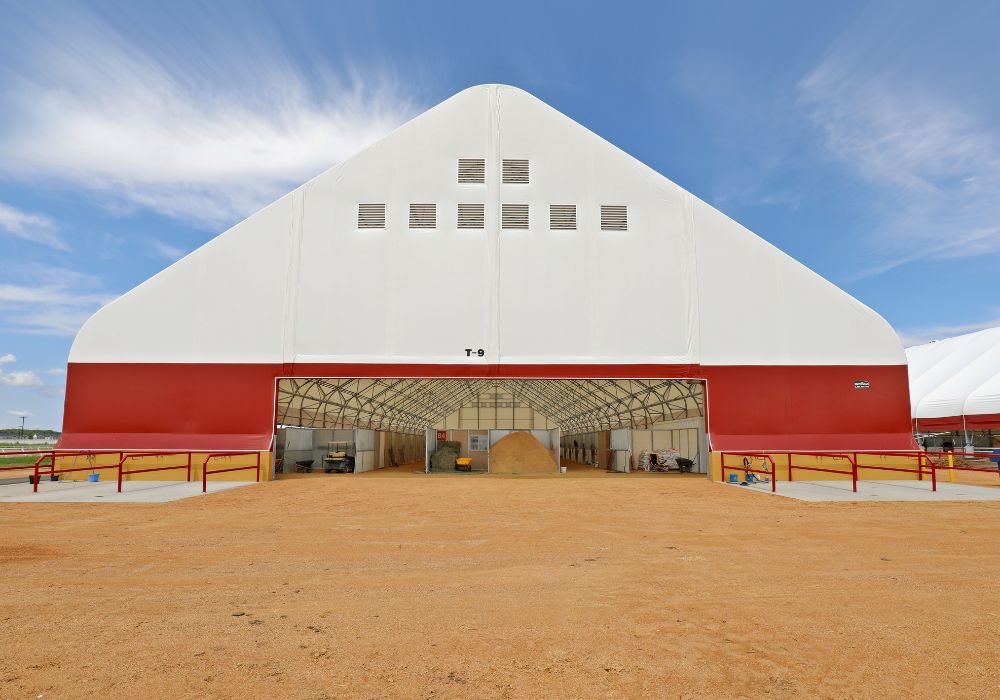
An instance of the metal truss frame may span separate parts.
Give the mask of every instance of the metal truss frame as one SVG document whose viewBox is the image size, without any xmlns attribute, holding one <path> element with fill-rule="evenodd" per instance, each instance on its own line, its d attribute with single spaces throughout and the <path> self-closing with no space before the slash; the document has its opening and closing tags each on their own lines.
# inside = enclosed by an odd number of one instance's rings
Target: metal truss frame
<svg viewBox="0 0 1000 700">
<path fill-rule="evenodd" d="M 502 393 L 533 409 L 558 425 L 563 432 L 582 432 L 623 428 L 644 428 L 659 422 L 705 415 L 703 382 L 696 380 L 670 379 L 492 379 L 366 378 L 341 379 L 327 378 L 286 378 L 278 381 L 278 424 L 320 428 L 351 427 L 402 432 L 418 432 L 438 425 L 459 408 L 481 404 L 484 395 Z"/>
</svg>

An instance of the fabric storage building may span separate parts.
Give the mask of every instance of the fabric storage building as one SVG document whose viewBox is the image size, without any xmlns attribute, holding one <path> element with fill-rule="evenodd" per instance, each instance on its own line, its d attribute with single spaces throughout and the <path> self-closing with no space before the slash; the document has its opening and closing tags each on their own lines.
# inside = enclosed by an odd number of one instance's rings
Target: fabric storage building
<svg viewBox="0 0 1000 700">
<path fill-rule="evenodd" d="M 79 331 L 70 353 L 62 449 L 270 450 L 290 391 L 316 397 L 317 409 L 337 404 L 340 424 L 370 429 L 376 413 L 399 429 L 433 428 L 463 407 L 467 393 L 442 391 L 427 404 L 412 390 L 407 401 L 393 394 L 393 380 L 477 380 L 476 392 L 504 381 L 504 390 L 528 391 L 532 380 L 569 381 L 556 393 L 536 392 L 535 406 L 550 422 L 571 419 L 577 433 L 597 428 L 669 426 L 671 388 L 664 383 L 654 412 L 629 381 L 652 380 L 697 386 L 698 399 L 678 419 L 700 415 L 707 449 L 905 449 L 911 446 L 906 358 L 896 333 L 878 314 L 712 207 L 536 98 L 508 85 L 482 85 L 463 91 L 263 209 L 98 311 Z M 575 412 L 571 400 L 590 402 Z"/>
<path fill-rule="evenodd" d="M 942 432 L 970 434 L 978 432 L 988 435 L 1000 435 L 1000 327 L 910 347 L 906 351 L 909 365 L 911 406 L 914 433 Z M 989 440 L 985 440 L 981 446 L 990 447 Z"/>
</svg>

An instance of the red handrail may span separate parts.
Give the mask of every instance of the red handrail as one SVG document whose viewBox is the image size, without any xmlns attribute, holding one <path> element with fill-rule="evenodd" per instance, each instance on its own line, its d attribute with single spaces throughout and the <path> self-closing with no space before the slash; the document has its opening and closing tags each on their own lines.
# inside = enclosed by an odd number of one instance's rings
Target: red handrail
<svg viewBox="0 0 1000 700">
<path fill-rule="evenodd" d="M 190 451 L 139 452 L 129 453 L 122 451 L 69 451 L 47 450 L 24 450 L 4 453 L 0 455 L 39 455 L 33 465 L 28 465 L 0 468 L 0 471 L 7 470 L 34 468 L 33 491 L 37 493 L 40 477 L 46 475 L 52 478 L 57 474 L 114 469 L 118 469 L 118 493 L 122 490 L 123 475 L 145 473 L 179 469 L 187 469 L 186 481 L 190 481 L 194 453 L 206 453 L 198 450 Z M 186 457 L 186 464 L 125 470 L 124 466 L 130 459 L 156 456 L 177 456 Z M 89 464 L 81 467 L 55 468 L 55 459 L 65 457 L 97 457 L 105 455 L 117 455 L 117 463 L 102 465 Z M 233 456 L 256 455 L 255 464 L 246 466 L 209 471 L 208 473 L 221 473 L 249 469 L 256 469 L 256 481 L 260 481 L 261 458 L 259 452 L 242 451 L 244 452 L 207 453 L 204 466 L 214 458 Z M 204 472 L 203 474 L 203 492 L 206 488 Z M 43 463 L 49 459 L 48 465 Z"/>
<path fill-rule="evenodd" d="M 777 480 L 776 467 L 774 460 L 770 455 L 765 453 L 743 452 L 722 452 L 720 464 L 721 468 L 721 480 L 725 483 L 725 474 L 727 469 L 748 473 L 763 474 L 769 475 L 771 479 L 772 492 L 776 492 L 776 484 Z M 771 471 L 759 470 L 753 469 L 745 465 L 735 466 L 726 466 L 725 459 L 727 455 L 759 458 L 767 460 L 771 466 Z"/>
<path fill-rule="evenodd" d="M 806 456 L 841 459 L 846 459 L 851 465 L 852 490 L 857 493 L 857 465 L 856 458 L 846 454 L 832 453 L 808 452 L 795 452 L 793 453 L 787 453 L 788 481 L 793 481 L 793 470 L 796 469 L 819 472 L 847 475 L 846 471 L 825 468 L 807 465 L 793 465 L 792 460 L 793 456 Z"/>
<path fill-rule="evenodd" d="M 917 470 L 897 467 L 890 467 L 879 465 L 858 464 L 858 469 L 864 469 L 899 472 L 906 473 L 913 473 L 917 474 L 918 480 L 922 480 L 925 472 L 924 465 L 925 458 L 929 467 L 928 472 L 930 473 L 932 482 L 932 491 L 937 491 L 937 484 L 936 471 L 939 467 L 923 452 L 889 452 L 859 451 L 854 453 L 855 459 L 860 455 L 881 456 L 879 457 L 892 456 L 897 456 L 913 458 L 917 458 Z"/>
<path fill-rule="evenodd" d="M 34 462 L 33 492 L 37 493 L 40 473 L 48 474 L 50 479 L 56 474 L 69 473 L 81 471 L 93 471 L 99 469 L 115 468 L 115 465 L 96 466 L 91 464 L 84 467 L 77 467 L 65 469 L 55 469 L 55 457 L 95 457 L 105 455 L 118 455 L 121 461 L 122 451 L 111 451 L 93 452 L 89 451 L 73 452 L 46 451 Z M 40 472 L 41 463 L 47 458 L 52 459 L 47 472 Z M 40 450 L 33 453 L 38 454 Z"/>
<path fill-rule="evenodd" d="M 145 453 L 131 453 L 123 455 L 120 460 L 118 466 L 118 470 L 117 489 L 118 493 L 122 493 L 122 485 L 123 475 L 146 473 L 169 470 L 186 469 L 187 472 L 186 481 L 191 482 L 192 453 L 162 452 L 147 452 Z M 186 456 L 186 464 L 181 465 L 165 466 L 125 471 L 123 469 L 125 463 L 130 459 L 148 457 L 174 456 L 175 455 L 182 455 Z"/>
<path fill-rule="evenodd" d="M 231 452 L 227 453 L 216 453 L 206 456 L 203 465 L 202 479 L 203 493 L 207 493 L 207 475 L 214 474 L 230 472 L 251 469 L 256 469 L 256 481 L 260 482 L 260 452 Z M 209 471 L 208 464 L 212 459 L 219 458 L 249 455 L 251 454 L 256 455 L 256 465 L 251 465 L 234 467 Z"/>
</svg>

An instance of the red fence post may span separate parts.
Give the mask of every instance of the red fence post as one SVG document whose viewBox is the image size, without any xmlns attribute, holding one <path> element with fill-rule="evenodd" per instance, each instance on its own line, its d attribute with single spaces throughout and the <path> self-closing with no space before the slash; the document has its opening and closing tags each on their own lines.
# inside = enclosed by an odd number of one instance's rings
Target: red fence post
<svg viewBox="0 0 1000 700">
<path fill-rule="evenodd" d="M 186 481 L 189 482 L 191 481 L 192 454 L 192 453 L 189 452 L 187 455 L 187 474 Z"/>
<path fill-rule="evenodd" d="M 42 458 L 39 458 L 39 460 L 36 460 L 34 466 L 33 491 L 37 493 L 38 489 L 39 473 L 39 463 Z"/>
<path fill-rule="evenodd" d="M 206 455 L 206 457 L 203 463 L 203 472 L 202 477 L 203 493 L 207 493 L 207 464 L 210 458 L 210 455 Z"/>
<path fill-rule="evenodd" d="M 118 463 L 117 486 L 117 492 L 120 493 L 122 492 L 123 466 L 127 458 L 127 457 L 119 453 L 121 455 Z"/>
<path fill-rule="evenodd" d="M 852 467 L 852 488 L 854 493 L 857 493 L 858 468 L 857 465 L 857 456 L 855 453 L 851 461 Z"/>
<path fill-rule="evenodd" d="M 928 458 L 928 462 L 930 466 L 932 485 L 932 491 L 936 492 L 937 490 L 936 467 L 935 463 Z"/>
<path fill-rule="evenodd" d="M 256 463 L 257 468 L 256 473 L 257 478 L 256 479 L 257 483 L 261 482 L 260 481 L 261 457 L 261 454 L 259 451 L 255 454 L 257 458 Z"/>
</svg>

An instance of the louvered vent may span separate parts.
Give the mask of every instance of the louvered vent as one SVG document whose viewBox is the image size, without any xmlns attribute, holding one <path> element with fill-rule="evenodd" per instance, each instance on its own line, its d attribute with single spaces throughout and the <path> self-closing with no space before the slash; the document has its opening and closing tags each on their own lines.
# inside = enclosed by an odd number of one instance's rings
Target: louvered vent
<svg viewBox="0 0 1000 700">
<path fill-rule="evenodd" d="M 436 204 L 410 204 L 409 209 L 409 229 L 432 229 L 436 228 Z"/>
<path fill-rule="evenodd" d="M 502 204 L 502 229 L 529 229 L 529 206 L 526 204 Z"/>
<path fill-rule="evenodd" d="M 601 230 L 610 231 L 624 231 L 628 230 L 627 223 L 627 206 L 621 205 L 601 205 Z"/>
<path fill-rule="evenodd" d="M 485 204 L 458 204 L 457 227 L 460 229 L 485 229 Z"/>
<path fill-rule="evenodd" d="M 577 226 L 576 221 L 576 205 L 550 205 L 550 230 L 576 230 Z"/>
<path fill-rule="evenodd" d="M 458 182 L 474 184 L 477 183 L 485 183 L 485 160 L 480 158 L 463 158 L 458 160 Z"/>
<path fill-rule="evenodd" d="M 506 184 L 529 184 L 529 161 L 525 159 L 504 159 L 502 163 L 502 182 Z"/>
<path fill-rule="evenodd" d="M 358 229 L 385 229 L 385 216 L 386 204 L 358 204 Z"/>
</svg>

